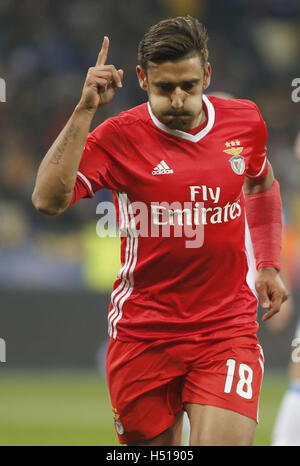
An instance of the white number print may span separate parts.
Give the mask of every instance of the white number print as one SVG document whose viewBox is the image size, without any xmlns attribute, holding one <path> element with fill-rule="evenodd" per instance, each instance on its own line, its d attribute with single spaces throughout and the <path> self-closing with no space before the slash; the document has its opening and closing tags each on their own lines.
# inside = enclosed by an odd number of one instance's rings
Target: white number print
<svg viewBox="0 0 300 466">
<path fill-rule="evenodd" d="M 239 380 L 236 387 L 236 393 L 243 398 L 247 399 L 251 399 L 253 394 L 252 389 L 253 374 L 253 370 L 247 365 L 242 362 L 239 366 Z M 236 360 L 232 359 L 228 359 L 226 362 L 226 366 L 228 367 L 224 390 L 225 393 L 231 393 L 236 366 Z"/>
</svg>

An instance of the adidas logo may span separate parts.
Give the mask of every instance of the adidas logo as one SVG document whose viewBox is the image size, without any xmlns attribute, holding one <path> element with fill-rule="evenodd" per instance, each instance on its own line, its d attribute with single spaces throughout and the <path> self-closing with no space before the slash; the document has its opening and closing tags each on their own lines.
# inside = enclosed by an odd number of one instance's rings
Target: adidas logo
<svg viewBox="0 0 300 466">
<path fill-rule="evenodd" d="M 154 169 L 152 172 L 152 175 L 172 174 L 175 172 L 168 166 L 164 160 L 162 160 Z"/>
</svg>

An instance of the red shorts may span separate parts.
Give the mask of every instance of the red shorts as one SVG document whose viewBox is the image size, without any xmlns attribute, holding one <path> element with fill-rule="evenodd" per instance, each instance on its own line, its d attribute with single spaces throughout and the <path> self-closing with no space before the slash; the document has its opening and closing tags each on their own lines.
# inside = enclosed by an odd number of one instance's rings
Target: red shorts
<svg viewBox="0 0 300 466">
<path fill-rule="evenodd" d="M 176 340 L 172 341 L 160 340 L 153 342 L 125 342 L 110 340 L 107 355 L 107 378 L 116 430 L 121 444 L 129 444 L 155 437 L 175 423 L 175 413 L 184 409 L 185 402 L 219 407 L 237 412 L 258 422 L 258 403 L 263 374 L 263 354 L 256 335 L 251 335 L 223 340 L 206 342 Z"/>
</svg>

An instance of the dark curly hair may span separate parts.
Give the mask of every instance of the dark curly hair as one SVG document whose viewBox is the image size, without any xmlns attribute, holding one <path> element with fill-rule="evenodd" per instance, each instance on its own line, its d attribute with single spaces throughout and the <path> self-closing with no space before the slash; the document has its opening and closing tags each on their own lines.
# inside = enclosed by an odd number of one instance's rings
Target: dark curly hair
<svg viewBox="0 0 300 466">
<path fill-rule="evenodd" d="M 168 61 L 175 61 L 180 60 L 193 52 L 197 52 L 201 58 L 204 67 L 208 60 L 208 51 L 207 47 L 208 37 L 205 27 L 195 18 L 191 16 L 187 16 L 183 17 L 179 16 L 174 18 L 165 19 L 154 25 L 146 32 L 138 47 L 138 61 L 140 66 L 147 72 L 148 61 L 158 64 Z"/>
</svg>

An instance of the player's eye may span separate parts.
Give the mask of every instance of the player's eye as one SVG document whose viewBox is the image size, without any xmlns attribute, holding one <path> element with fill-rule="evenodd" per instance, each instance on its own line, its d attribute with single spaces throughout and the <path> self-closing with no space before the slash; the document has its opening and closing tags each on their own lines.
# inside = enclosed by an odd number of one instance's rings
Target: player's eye
<svg viewBox="0 0 300 466">
<path fill-rule="evenodd" d="M 194 82 L 187 82 L 189 83 L 184 83 L 182 86 L 182 90 L 187 92 L 191 90 L 195 87 L 196 83 Z"/>
<path fill-rule="evenodd" d="M 161 91 L 164 92 L 171 92 L 173 89 L 173 85 L 168 83 L 160 83 L 158 86 Z"/>
</svg>

